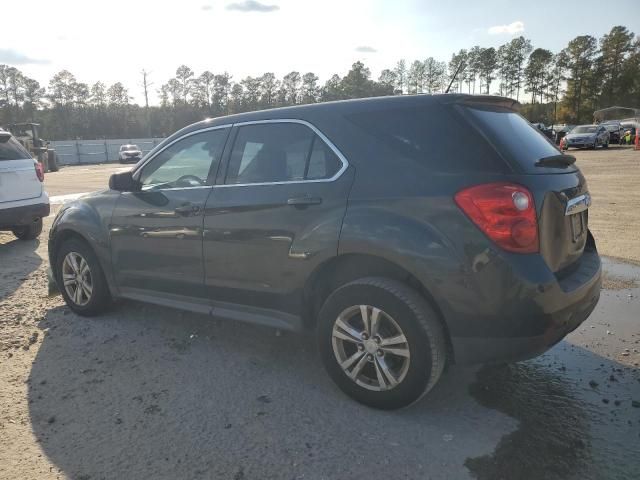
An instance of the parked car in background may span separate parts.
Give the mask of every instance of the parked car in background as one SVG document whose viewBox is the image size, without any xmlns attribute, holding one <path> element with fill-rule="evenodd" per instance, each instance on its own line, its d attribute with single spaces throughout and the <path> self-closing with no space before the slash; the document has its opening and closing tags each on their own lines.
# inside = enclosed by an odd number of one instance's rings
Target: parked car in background
<svg viewBox="0 0 640 480">
<path fill-rule="evenodd" d="M 137 145 L 131 144 L 122 145 L 119 150 L 119 159 L 120 163 L 132 162 L 137 163 L 142 157 L 142 152 Z"/>
<path fill-rule="evenodd" d="M 606 148 L 608 148 L 610 140 L 609 130 L 601 125 L 581 125 L 573 128 L 570 133 L 565 136 L 563 144 L 565 151 L 569 148 L 592 148 L 594 149 L 599 146 Z"/>
<path fill-rule="evenodd" d="M 63 205 L 52 224 L 48 248 L 54 278 L 68 306 L 79 315 L 101 314 L 114 298 L 126 298 L 284 329 L 315 331 L 321 357 L 330 376 L 344 392 L 366 405 L 387 409 L 403 407 L 418 400 L 436 384 L 447 364 L 506 362 L 538 356 L 580 325 L 594 309 L 600 295 L 601 265 L 586 215 L 591 201 L 587 185 L 572 156 L 563 154 L 518 113 L 519 103 L 503 97 L 451 94 L 383 97 L 265 110 L 206 120 L 184 128 L 163 141 L 131 170 L 112 175 L 107 189 Z"/>
<path fill-rule="evenodd" d="M 556 145 L 560 145 L 561 141 L 576 125 L 572 125 L 563 124 L 559 125 L 553 125 L 552 128 L 555 133 L 554 141 Z"/>
<path fill-rule="evenodd" d="M 621 144 L 624 131 L 620 121 L 606 121 L 599 124 L 605 127 L 608 131 L 610 135 L 610 144 Z"/>
<path fill-rule="evenodd" d="M 542 132 L 546 137 L 553 141 L 555 136 L 555 134 L 554 130 L 550 127 L 545 126 L 543 123 L 533 123 L 532 125 Z"/>
<path fill-rule="evenodd" d="M 11 231 L 19 240 L 29 240 L 37 238 L 42 230 L 42 218 L 48 216 L 50 212 L 49 198 L 43 187 L 44 173 L 43 164 L 33 159 L 28 151 L 7 131 L 0 129 L 0 230 Z"/>
</svg>

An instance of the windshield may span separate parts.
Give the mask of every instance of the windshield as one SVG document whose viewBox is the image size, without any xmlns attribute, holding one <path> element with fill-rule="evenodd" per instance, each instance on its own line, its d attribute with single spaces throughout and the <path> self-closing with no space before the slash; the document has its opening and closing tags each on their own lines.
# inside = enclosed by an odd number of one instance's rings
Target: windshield
<svg viewBox="0 0 640 480">
<path fill-rule="evenodd" d="M 579 126 L 574 128 L 571 133 L 595 133 L 599 127 L 590 125 L 588 126 Z"/>
<path fill-rule="evenodd" d="M 137 151 L 138 149 L 137 145 L 126 145 L 128 146 L 124 146 L 123 149 L 125 151 Z"/>
</svg>

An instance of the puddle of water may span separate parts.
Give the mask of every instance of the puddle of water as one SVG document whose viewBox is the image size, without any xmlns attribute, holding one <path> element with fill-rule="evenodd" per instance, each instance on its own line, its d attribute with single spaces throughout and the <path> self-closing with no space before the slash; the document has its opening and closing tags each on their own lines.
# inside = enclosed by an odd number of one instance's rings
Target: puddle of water
<svg viewBox="0 0 640 480">
<path fill-rule="evenodd" d="M 640 478 L 640 408 L 633 407 L 633 402 L 640 402 L 640 369 L 638 365 L 640 345 L 640 289 L 636 286 L 640 279 L 640 267 L 603 258 L 603 268 L 608 275 L 618 280 L 620 288 L 603 290 L 598 307 L 587 321 L 564 341 L 538 359 L 511 365 L 483 367 L 478 373 L 476 382 L 470 388 L 471 394 L 484 406 L 504 413 L 521 422 L 517 430 L 502 438 L 493 454 L 467 459 L 465 464 L 478 479 L 563 479 L 623 479 Z"/>
<path fill-rule="evenodd" d="M 549 353 L 535 360 L 511 365 L 485 367 L 478 372 L 477 380 L 470 389 L 471 393 L 483 406 L 500 411 L 518 420 L 520 424 L 517 430 L 502 439 L 492 455 L 467 459 L 465 464 L 478 479 L 558 479 L 623 479 L 638 478 L 640 471 L 640 409 L 632 406 L 632 399 L 640 399 L 640 372 L 636 369 L 607 360 L 585 349 L 563 342 Z"/>
</svg>

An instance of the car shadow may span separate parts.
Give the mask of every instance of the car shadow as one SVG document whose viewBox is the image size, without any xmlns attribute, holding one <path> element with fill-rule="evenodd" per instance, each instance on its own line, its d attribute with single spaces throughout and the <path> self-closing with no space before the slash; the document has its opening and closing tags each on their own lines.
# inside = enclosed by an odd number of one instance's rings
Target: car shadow
<svg viewBox="0 0 640 480">
<path fill-rule="evenodd" d="M 483 408 L 466 393 L 475 371 L 466 369 L 443 379 L 434 392 L 414 407 L 398 412 L 374 411 L 351 401 L 334 386 L 322 368 L 311 337 L 285 333 L 278 337 L 274 330 L 208 318 L 130 302 L 98 318 L 79 318 L 63 306 L 49 310 L 40 325 L 47 330 L 32 366 L 27 386 L 32 431 L 49 459 L 71 478 L 205 478 L 360 477 L 366 472 L 393 475 L 401 470 L 408 477 L 428 470 L 431 453 L 439 450 L 452 438 L 456 438 L 456 453 L 449 452 L 448 471 L 459 477 L 467 474 L 462 458 L 490 453 L 502 435 L 515 428 L 515 422 L 499 413 Z M 488 419 L 491 429 L 469 428 Z M 407 450 L 415 463 L 407 464 Z M 370 455 L 377 461 L 367 464 Z M 464 418 L 469 424 L 454 419 Z"/>
<path fill-rule="evenodd" d="M 571 478 L 575 472 L 585 473 L 585 458 L 594 457 L 593 422 L 602 422 L 603 403 L 585 401 L 578 380 L 555 368 L 550 357 L 505 368 L 470 369 L 452 368 L 426 398 L 409 408 L 395 412 L 375 411 L 353 402 L 336 389 L 322 369 L 311 337 L 288 334 L 276 335 L 273 330 L 133 303 L 128 303 L 98 318 L 80 318 L 63 306 L 48 311 L 40 325 L 47 330 L 28 379 L 30 418 L 34 435 L 49 459 L 71 478 L 373 478 L 465 478 L 471 472 L 480 478 L 500 478 L 489 473 L 507 473 L 510 459 L 549 457 L 535 472 L 569 475 L 508 475 L 503 478 Z M 586 362 L 613 368 L 613 364 L 585 350 L 579 354 L 588 357 L 572 369 L 583 368 Z M 548 442 L 562 453 L 549 454 Z M 571 363 L 577 354 L 573 350 L 564 362 Z"/>
<path fill-rule="evenodd" d="M 42 258 L 36 253 L 40 243 L 39 239 L 25 241 L 16 239 L 3 232 L 0 235 L 0 301 L 2 301 L 14 292 L 19 287 L 29 274 L 36 270 L 42 263 Z"/>
</svg>

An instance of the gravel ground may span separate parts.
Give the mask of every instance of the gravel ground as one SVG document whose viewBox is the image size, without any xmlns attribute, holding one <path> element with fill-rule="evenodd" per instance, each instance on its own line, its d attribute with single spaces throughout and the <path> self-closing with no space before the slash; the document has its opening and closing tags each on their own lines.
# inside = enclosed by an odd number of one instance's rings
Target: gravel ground
<svg viewBox="0 0 640 480">
<path fill-rule="evenodd" d="M 222 478 L 227 479 L 307 478 L 424 478 L 613 479 L 634 478 L 640 470 L 640 267 L 607 259 L 605 289 L 596 311 L 582 326 L 541 358 L 508 366 L 464 369 L 452 367 L 428 397 L 409 409 L 384 413 L 363 407 L 344 397 L 324 374 L 310 337 L 277 334 L 272 330 L 129 302 L 123 303 L 104 316 L 88 319 L 76 316 L 65 307 L 60 297 L 46 297 L 46 231 L 39 242 L 19 242 L 9 234 L 0 234 L 0 479 Z M 638 192 L 629 190 L 633 178 L 637 189 L 640 151 L 577 152 L 595 200 L 589 219 L 602 252 L 638 262 Z M 47 177 L 47 187 L 52 197 L 102 188 L 110 172 L 123 167 L 111 166 L 69 167 Z M 605 156 L 613 174 L 598 163 Z"/>
</svg>

